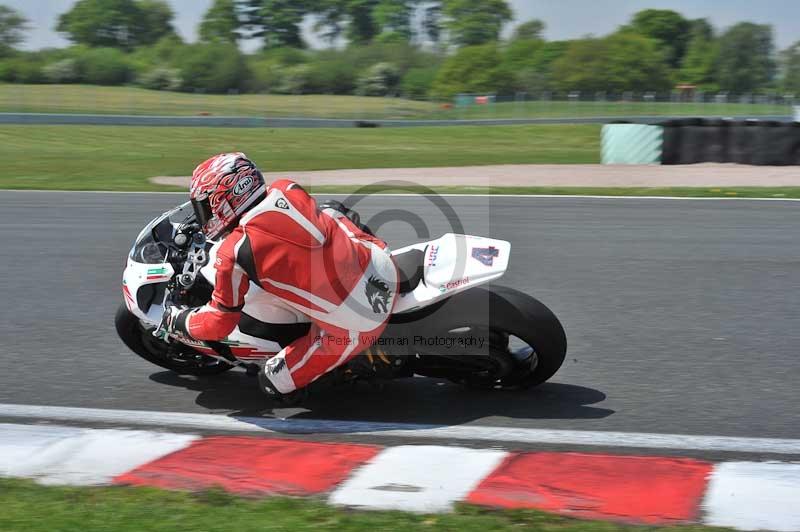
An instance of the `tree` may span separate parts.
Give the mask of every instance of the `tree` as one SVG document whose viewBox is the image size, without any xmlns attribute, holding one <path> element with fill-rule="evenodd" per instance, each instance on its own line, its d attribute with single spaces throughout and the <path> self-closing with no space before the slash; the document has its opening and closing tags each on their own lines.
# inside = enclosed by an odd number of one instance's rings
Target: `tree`
<svg viewBox="0 0 800 532">
<path fill-rule="evenodd" d="M 677 12 L 669 10 L 647 9 L 635 14 L 630 26 L 634 31 L 657 41 L 664 48 L 666 57 L 671 67 L 675 68 L 679 67 L 686 51 L 691 27 L 691 23 Z"/>
<path fill-rule="evenodd" d="M 322 34 L 331 44 L 344 34 L 350 44 L 368 44 L 380 35 L 383 41 L 409 41 L 414 35 L 412 22 L 417 6 L 424 0 L 316 0 L 309 11 L 317 15 L 318 19 L 314 29 Z M 427 17 L 434 15 L 438 2 L 425 8 L 426 16 L 422 23 L 427 34 L 435 33 L 433 18 L 431 20 L 430 33 L 425 25 Z"/>
<path fill-rule="evenodd" d="M 602 39 L 589 38 L 571 42 L 568 49 L 553 65 L 554 82 L 559 90 L 589 93 L 610 91 L 615 92 L 633 91 L 637 92 L 669 90 L 671 83 L 668 66 L 657 42 L 644 36 L 628 31 L 622 31 Z"/>
<path fill-rule="evenodd" d="M 482 93 L 505 92 L 513 90 L 514 80 L 513 73 L 502 64 L 501 55 L 496 43 L 463 47 L 455 54 L 448 58 L 438 72 L 432 88 L 433 94 L 441 98 L 449 98 L 459 93 Z"/>
<path fill-rule="evenodd" d="M 119 85 L 131 80 L 132 70 L 126 54 L 116 48 L 93 48 L 80 55 L 77 59 L 78 68 L 82 75 L 82 82 L 95 85 Z"/>
<path fill-rule="evenodd" d="M 540 84 L 535 81 L 538 73 L 537 57 L 541 49 L 545 45 L 544 41 L 536 39 L 514 39 L 504 48 L 502 61 L 505 67 L 510 71 L 514 73 L 515 79 L 515 91 L 528 91 L 537 90 L 532 87 Z"/>
<path fill-rule="evenodd" d="M 782 82 L 782 89 L 800 96 L 800 40 L 789 48 L 781 53 L 782 71 L 783 71 Z"/>
<path fill-rule="evenodd" d="M 73 42 L 95 47 L 113 47 L 129 49 L 133 47 L 135 43 L 134 37 L 138 24 L 139 13 L 135 3 L 131 0 L 79 0 L 71 10 L 61 15 L 56 30 L 67 34 Z"/>
<path fill-rule="evenodd" d="M 512 40 L 516 41 L 519 40 L 541 40 L 546 26 L 544 22 L 538 19 L 534 19 L 521 24 L 515 28 Z"/>
<path fill-rule="evenodd" d="M 697 85 L 712 90 L 717 89 L 714 79 L 718 50 L 714 37 L 713 27 L 703 19 L 692 22 L 691 36 L 688 45 L 681 67 L 679 78 L 679 82 Z"/>
<path fill-rule="evenodd" d="M 578 40 L 571 41 L 567 51 L 554 64 L 554 82 L 557 88 L 564 91 L 580 91 L 589 93 L 608 90 L 610 83 L 608 74 L 609 52 L 607 42 L 601 39 L 586 38 Z"/>
<path fill-rule="evenodd" d="M 324 31 L 324 37 L 332 43 L 344 33 L 348 41 L 353 44 L 365 44 L 370 42 L 381 32 L 373 13 L 382 0 L 318 0 L 314 12 L 321 16 L 315 28 Z"/>
<path fill-rule="evenodd" d="M 235 0 L 215 0 L 210 9 L 206 12 L 199 28 L 199 33 L 201 40 L 208 42 L 217 41 L 237 43 L 241 36 L 238 32 L 241 25 Z"/>
<path fill-rule="evenodd" d="M 358 87 L 357 94 L 365 96 L 384 96 L 396 92 L 398 86 L 400 81 L 400 73 L 396 66 L 390 63 L 377 63 L 365 71 L 360 77 L 358 81 Z"/>
<path fill-rule="evenodd" d="M 604 39 L 608 47 L 608 69 L 609 83 L 607 87 L 599 89 L 612 91 L 657 92 L 667 91 L 671 89 L 672 83 L 669 66 L 664 53 L 657 41 L 639 35 L 623 32 L 619 32 Z"/>
<path fill-rule="evenodd" d="M 719 55 L 717 65 L 717 80 L 721 90 L 728 91 L 737 94 L 747 94 L 767 87 L 773 79 L 775 72 L 773 35 L 771 26 L 743 22 L 732 27 L 721 36 L 719 42 Z"/>
<path fill-rule="evenodd" d="M 171 24 L 173 13 L 166 3 L 161 0 L 78 0 L 70 11 L 60 15 L 56 30 L 66 34 L 73 42 L 93 47 L 110 47 L 129 50 L 137 46 L 151 44 L 168 35 L 174 33 Z"/>
<path fill-rule="evenodd" d="M 429 93 L 437 74 L 438 67 L 419 67 L 410 69 L 403 78 L 401 85 L 402 93 L 405 98 L 418 99 L 425 99 Z"/>
<path fill-rule="evenodd" d="M 346 0 L 347 26 L 345 34 L 350 43 L 359 44 L 366 44 L 372 41 L 379 34 L 380 29 L 374 17 L 374 11 L 379 4 L 379 0 Z"/>
<path fill-rule="evenodd" d="M 340 38 L 344 30 L 346 14 L 345 2 L 341 0 L 318 0 L 317 4 L 313 12 L 319 17 L 314 26 L 315 31 L 321 33 L 322 36 L 330 45 Z"/>
<path fill-rule="evenodd" d="M 512 21 L 513 13 L 506 0 L 442 0 L 443 14 L 445 18 L 445 27 L 448 31 L 451 42 L 459 46 L 479 45 L 499 40 L 500 34 L 505 23 Z"/>
<path fill-rule="evenodd" d="M 543 40 L 529 39 L 515 40 L 508 43 L 504 51 L 504 55 L 503 59 L 504 63 L 512 69 L 517 71 L 535 66 L 537 55 L 540 50 L 545 44 Z"/>
<path fill-rule="evenodd" d="M 247 27 L 252 30 L 251 37 L 263 38 L 265 49 L 285 47 L 304 48 L 305 44 L 302 38 L 302 30 L 301 25 L 307 12 L 307 6 L 305 1 L 291 0 L 245 0 L 242 4 Z"/>
<path fill-rule="evenodd" d="M 689 39 L 696 38 L 700 38 L 711 42 L 715 37 L 715 30 L 711 23 L 706 19 L 695 19 L 690 22 Z"/>
<path fill-rule="evenodd" d="M 201 90 L 213 93 L 223 93 L 232 89 L 239 90 L 245 87 L 250 75 L 244 57 L 235 44 L 219 43 L 197 44 L 183 48 L 178 63 L 184 90 Z"/>
<path fill-rule="evenodd" d="M 421 23 L 422 29 L 425 36 L 428 40 L 435 44 L 440 42 L 442 34 L 442 12 L 441 3 L 437 2 L 424 6 L 423 15 Z"/>
<path fill-rule="evenodd" d="M 535 93 L 554 90 L 553 77 L 553 65 L 569 48 L 571 41 L 552 41 L 548 42 L 528 40 L 513 41 L 507 48 L 504 60 L 510 67 L 515 74 L 516 82 L 516 90 Z"/>
<path fill-rule="evenodd" d="M 162 38 L 168 36 L 175 35 L 175 30 L 172 24 L 174 13 L 165 0 L 137 0 L 136 4 L 141 16 L 140 24 L 138 30 L 138 35 L 135 36 L 137 43 L 143 45 L 150 45 L 157 42 Z"/>
<path fill-rule="evenodd" d="M 28 27 L 28 20 L 17 11 L 4 5 L 0 5 L 0 55 L 5 55 L 11 50 L 24 41 L 25 37 L 25 32 Z"/>
<path fill-rule="evenodd" d="M 380 30 L 382 36 L 396 37 L 397 40 L 410 41 L 413 36 L 412 20 L 417 2 L 416 0 L 399 1 L 391 0 L 381 0 L 375 8 L 373 13 L 374 19 Z"/>
</svg>

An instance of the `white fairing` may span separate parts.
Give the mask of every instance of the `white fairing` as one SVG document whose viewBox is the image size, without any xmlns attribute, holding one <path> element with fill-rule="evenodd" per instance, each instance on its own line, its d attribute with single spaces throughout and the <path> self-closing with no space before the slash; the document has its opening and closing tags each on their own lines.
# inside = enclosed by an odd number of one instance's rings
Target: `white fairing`
<svg viewBox="0 0 800 532">
<path fill-rule="evenodd" d="M 142 264 L 129 258 L 123 276 L 123 294 L 126 305 L 131 312 L 141 319 L 152 324 L 159 323 L 163 314 L 163 306 L 161 301 L 154 301 L 146 315 L 140 308 L 137 303 L 138 292 L 144 285 L 151 284 L 165 283 L 175 274 L 174 269 L 169 263 L 157 264 Z"/>
<path fill-rule="evenodd" d="M 467 235 L 446 234 L 437 240 L 410 246 L 394 251 L 396 255 L 412 249 L 418 249 L 425 252 L 423 281 L 411 292 L 400 296 L 397 300 L 393 313 L 397 314 L 412 311 L 432 304 L 475 286 L 483 284 L 501 277 L 507 271 L 511 245 L 506 241 Z"/>
</svg>

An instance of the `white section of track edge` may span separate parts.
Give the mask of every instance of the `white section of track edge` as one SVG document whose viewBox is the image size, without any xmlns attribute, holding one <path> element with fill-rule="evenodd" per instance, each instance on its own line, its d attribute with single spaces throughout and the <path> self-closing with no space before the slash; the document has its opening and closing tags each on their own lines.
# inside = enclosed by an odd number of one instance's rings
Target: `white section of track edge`
<svg viewBox="0 0 800 532">
<path fill-rule="evenodd" d="M 44 484 L 101 485 L 110 483 L 114 477 L 172 452 L 182 449 L 198 437 L 191 435 L 142 431 L 0 424 L 0 476 L 33 478 Z"/>
<path fill-rule="evenodd" d="M 704 501 L 705 523 L 713 526 L 730 527 L 746 530 L 771 530 L 783 532 L 791 532 L 800 531 L 800 463 L 755 462 L 727 462 L 717 464 L 711 477 Z"/>
<path fill-rule="evenodd" d="M 442 512 L 451 510 L 454 502 L 465 499 L 474 488 L 500 464 L 507 454 L 501 451 L 434 446 L 401 446 L 386 449 L 337 488 L 329 498 L 332 504 L 361 508 L 412 511 L 417 512 Z"/>
<path fill-rule="evenodd" d="M 600 447 L 689 450 L 800 455 L 800 439 L 785 439 L 614 432 L 539 429 L 464 425 L 454 426 L 416 425 L 412 424 L 242 417 L 230 417 L 221 415 L 43 406 L 0 404 L 0 418 L 6 418 L 84 423 L 108 423 L 126 426 L 164 427 L 168 429 L 290 434 L 344 434 L 362 436 L 404 438 L 419 440 L 433 439 L 534 444 L 576 445 Z"/>
</svg>

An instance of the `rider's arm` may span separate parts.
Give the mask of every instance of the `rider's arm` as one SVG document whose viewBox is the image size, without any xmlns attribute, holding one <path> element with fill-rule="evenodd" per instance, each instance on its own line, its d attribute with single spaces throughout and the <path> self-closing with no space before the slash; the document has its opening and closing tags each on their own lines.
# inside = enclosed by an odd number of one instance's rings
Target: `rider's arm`
<svg viewBox="0 0 800 532">
<path fill-rule="evenodd" d="M 236 261 L 236 254 L 241 244 L 247 238 L 242 228 L 237 228 L 224 240 L 217 252 L 215 265 L 216 271 L 215 286 L 210 303 L 202 307 L 193 310 L 186 319 L 186 330 L 191 337 L 198 340 L 218 341 L 227 337 L 234 329 L 238 323 L 244 303 L 244 299 L 249 287 L 249 279 L 246 273 Z"/>
</svg>

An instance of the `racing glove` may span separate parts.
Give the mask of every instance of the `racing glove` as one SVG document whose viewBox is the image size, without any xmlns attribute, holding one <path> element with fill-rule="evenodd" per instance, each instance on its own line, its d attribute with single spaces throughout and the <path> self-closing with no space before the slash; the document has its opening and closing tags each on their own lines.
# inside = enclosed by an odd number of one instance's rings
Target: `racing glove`
<svg viewBox="0 0 800 532">
<path fill-rule="evenodd" d="M 194 310 L 184 306 L 171 305 L 166 307 L 159 325 L 154 335 L 158 336 L 162 333 L 167 338 L 175 336 L 191 338 L 187 328 L 187 317 Z"/>
<path fill-rule="evenodd" d="M 349 208 L 339 201 L 329 199 L 318 206 L 319 210 L 322 211 L 326 209 L 332 209 L 339 212 L 349 219 L 357 227 L 362 231 L 373 237 L 374 235 L 371 230 L 364 224 L 362 224 L 359 213 Z"/>
</svg>

